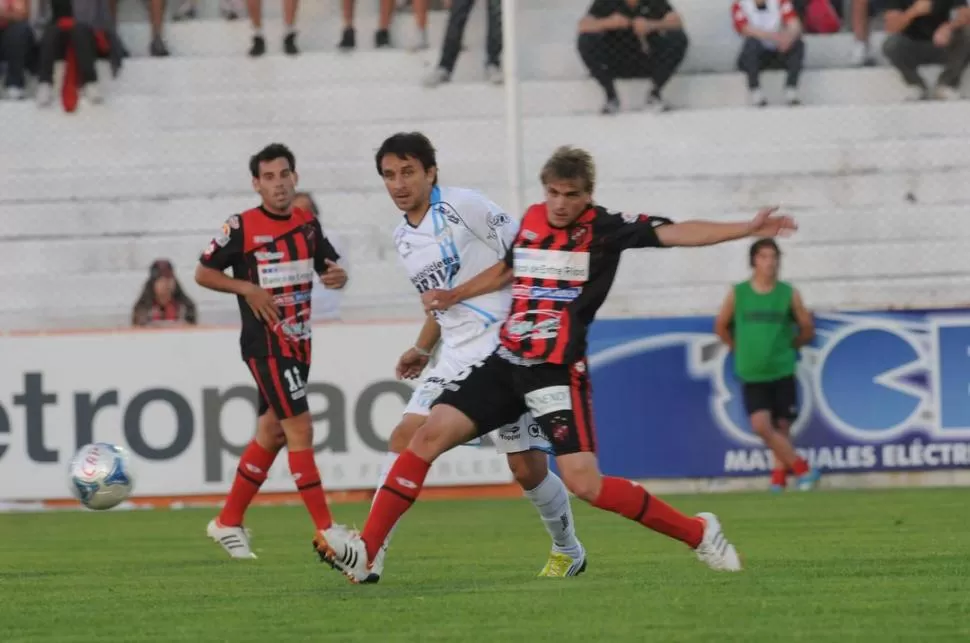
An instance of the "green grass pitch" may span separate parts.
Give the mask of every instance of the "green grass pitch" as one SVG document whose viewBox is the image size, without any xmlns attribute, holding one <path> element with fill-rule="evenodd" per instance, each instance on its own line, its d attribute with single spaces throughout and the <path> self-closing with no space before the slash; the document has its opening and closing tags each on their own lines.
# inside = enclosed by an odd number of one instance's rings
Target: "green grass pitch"
<svg viewBox="0 0 970 643">
<path fill-rule="evenodd" d="M 614 516 L 574 503 L 579 532 L 591 556 L 588 573 L 575 579 L 535 579 L 548 551 L 547 535 L 526 500 L 419 503 L 405 518 L 389 555 L 385 578 L 378 586 L 354 586 L 317 561 L 311 550 L 312 527 L 301 507 L 255 508 L 247 515 L 259 561 L 231 561 L 203 533 L 213 510 L 0 514 L 0 641 L 367 641 L 583 641 L 723 642 L 970 641 L 970 489 L 671 496 L 672 503 L 687 512 L 714 510 L 744 557 L 747 569 L 739 574 L 714 573 L 701 565 L 685 547 Z M 333 508 L 339 521 L 361 525 L 367 508 L 362 505 L 338 505 Z"/>
</svg>

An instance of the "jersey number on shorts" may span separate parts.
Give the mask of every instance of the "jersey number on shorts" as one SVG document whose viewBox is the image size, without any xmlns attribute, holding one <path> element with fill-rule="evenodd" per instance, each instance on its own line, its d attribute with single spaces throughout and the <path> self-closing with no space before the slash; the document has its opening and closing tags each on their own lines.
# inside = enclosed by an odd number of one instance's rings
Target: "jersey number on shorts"
<svg viewBox="0 0 970 643">
<path fill-rule="evenodd" d="M 289 385 L 289 391 L 291 395 L 305 388 L 305 384 L 302 380 L 300 372 L 297 367 L 291 367 L 291 368 L 284 370 L 284 375 Z"/>
</svg>

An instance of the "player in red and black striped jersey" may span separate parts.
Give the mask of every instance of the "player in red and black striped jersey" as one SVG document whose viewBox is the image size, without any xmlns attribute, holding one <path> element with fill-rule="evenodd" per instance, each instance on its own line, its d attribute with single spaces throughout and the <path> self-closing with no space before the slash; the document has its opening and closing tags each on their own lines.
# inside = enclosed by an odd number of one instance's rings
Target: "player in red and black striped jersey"
<svg viewBox="0 0 970 643">
<path fill-rule="evenodd" d="M 234 558 L 254 558 L 242 520 L 245 511 L 265 479 L 281 447 L 287 446 L 290 470 L 319 533 L 331 529 L 332 522 L 313 452 L 312 423 L 306 398 L 306 386 L 311 360 L 311 290 L 317 274 L 327 288 L 343 288 L 348 275 L 337 263 L 339 258 L 312 213 L 293 207 L 297 178 L 294 155 L 283 145 L 272 144 L 261 151 L 250 160 L 253 188 L 262 197 L 262 205 L 229 218 L 204 252 L 196 272 L 196 281 L 205 288 L 237 295 L 242 320 L 241 351 L 259 389 L 259 416 L 256 435 L 241 457 L 233 485 L 220 516 L 209 523 L 207 533 Z M 231 267 L 232 278 L 223 272 Z"/>
<path fill-rule="evenodd" d="M 444 452 L 529 410 L 552 444 L 562 478 L 573 493 L 598 508 L 611 511 L 689 545 L 703 562 L 715 570 L 740 571 L 742 562 L 735 548 L 725 538 L 715 515 L 705 512 L 689 518 L 628 479 L 600 475 L 597 461 L 586 347 L 587 330 L 613 283 L 621 251 L 631 248 L 711 245 L 748 236 L 776 236 L 796 228 L 791 217 L 774 215 L 775 209 L 761 210 L 751 222 L 725 223 L 698 221 L 675 223 L 660 217 L 614 213 L 592 203 L 595 169 L 588 152 L 564 146 L 549 159 L 541 174 L 547 202 L 529 208 L 506 259 L 450 291 L 428 291 L 421 296 L 429 310 L 443 310 L 463 300 L 512 285 L 514 301 L 496 352 L 455 379 L 434 402 L 430 415 L 392 467 L 361 534 L 332 541 L 331 563 L 354 582 L 367 578 L 367 560 L 372 560 L 391 527 L 416 500 L 432 462 Z"/>
</svg>

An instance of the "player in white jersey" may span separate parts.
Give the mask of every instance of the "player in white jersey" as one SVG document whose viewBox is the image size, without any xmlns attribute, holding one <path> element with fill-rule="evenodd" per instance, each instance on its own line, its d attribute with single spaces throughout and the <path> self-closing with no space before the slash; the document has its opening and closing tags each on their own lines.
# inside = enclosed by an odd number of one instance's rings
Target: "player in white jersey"
<svg viewBox="0 0 970 643">
<path fill-rule="evenodd" d="M 390 196 L 405 217 L 394 232 L 394 243 L 411 280 L 419 293 L 432 289 L 453 287 L 470 279 L 502 259 L 517 234 L 518 223 L 495 204 L 474 190 L 438 187 L 435 151 L 429 140 L 421 133 L 399 133 L 385 140 L 376 156 L 376 163 Z M 511 303 L 511 291 L 507 289 L 476 298 L 428 317 L 414 346 L 402 355 L 397 366 L 397 377 L 413 379 L 424 371 L 440 339 L 436 362 L 427 370 L 390 439 L 389 450 L 378 486 L 382 487 L 388 470 L 428 416 L 431 404 L 450 380 L 460 379 L 464 371 L 496 350 L 501 323 L 506 319 Z M 586 552 L 576 536 L 568 493 L 561 479 L 547 467 L 551 446 L 528 413 L 514 424 L 498 428 L 490 435 L 498 451 L 506 454 L 514 477 L 538 511 L 553 543 L 548 561 L 539 575 L 547 577 L 575 576 L 586 569 Z M 387 540 L 372 566 L 371 583 L 379 580 L 387 547 Z"/>
</svg>

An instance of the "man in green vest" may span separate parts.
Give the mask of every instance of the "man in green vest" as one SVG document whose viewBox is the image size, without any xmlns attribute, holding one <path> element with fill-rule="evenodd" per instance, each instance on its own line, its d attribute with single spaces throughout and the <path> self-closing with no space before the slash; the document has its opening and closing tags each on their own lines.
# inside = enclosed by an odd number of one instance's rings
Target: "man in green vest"
<svg viewBox="0 0 970 643">
<path fill-rule="evenodd" d="M 771 491 L 784 491 L 789 470 L 796 476 L 798 490 L 811 490 L 817 483 L 821 474 L 796 453 L 789 436 L 791 425 L 799 413 L 795 375 L 799 348 L 811 342 L 814 337 L 814 323 L 798 291 L 789 284 L 778 279 L 780 249 L 773 239 L 765 238 L 757 241 L 750 247 L 749 260 L 752 270 L 751 278 L 734 286 L 727 296 L 715 321 L 715 332 L 734 353 L 735 372 L 743 384 L 743 399 L 753 429 L 773 453 L 775 462 L 771 480 Z"/>
</svg>

